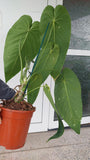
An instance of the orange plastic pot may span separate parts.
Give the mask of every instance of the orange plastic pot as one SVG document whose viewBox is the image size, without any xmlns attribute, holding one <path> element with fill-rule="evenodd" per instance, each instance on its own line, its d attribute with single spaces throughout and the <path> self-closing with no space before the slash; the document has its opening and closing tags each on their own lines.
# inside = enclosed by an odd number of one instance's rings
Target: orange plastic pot
<svg viewBox="0 0 90 160">
<path fill-rule="evenodd" d="M 0 125 L 0 145 L 5 147 L 7 149 L 17 149 L 23 147 L 25 143 L 29 127 L 32 115 L 33 115 L 34 110 L 30 111 L 22 111 L 7 109 L 0 106 L 1 110 L 2 109 L 1 113 L 2 123 Z"/>
</svg>

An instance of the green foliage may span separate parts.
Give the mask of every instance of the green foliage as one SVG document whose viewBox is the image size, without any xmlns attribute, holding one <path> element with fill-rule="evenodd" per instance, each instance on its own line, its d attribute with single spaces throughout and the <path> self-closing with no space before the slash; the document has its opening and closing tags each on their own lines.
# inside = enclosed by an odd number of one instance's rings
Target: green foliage
<svg viewBox="0 0 90 160">
<path fill-rule="evenodd" d="M 66 9 L 62 6 L 58 5 L 55 9 L 51 6 L 47 6 L 44 10 L 41 16 L 40 25 L 41 32 L 42 36 L 43 36 L 48 23 L 49 23 L 49 26 L 47 34 L 46 40 L 44 44 L 45 46 L 48 42 L 52 42 L 53 44 L 57 44 L 59 47 L 59 55 L 58 60 L 51 74 L 55 79 L 60 73 L 63 66 L 67 50 L 69 46 L 70 37 L 71 33 L 71 24 L 70 17 Z"/>
<path fill-rule="evenodd" d="M 37 53 L 39 49 L 40 43 L 39 23 L 40 22 L 36 22 L 32 23 L 32 18 L 29 16 L 28 15 L 24 15 L 12 26 L 7 35 L 6 42 L 5 41 L 4 56 L 4 65 L 5 75 L 6 81 L 7 81 L 17 74 L 20 70 L 21 69 L 20 65 L 19 48 L 20 47 L 21 49 L 22 65 L 24 69 L 26 61 L 27 58 L 31 62 Z"/>
<path fill-rule="evenodd" d="M 56 79 L 55 86 L 55 102 L 57 109 L 58 112 L 64 120 L 68 123 L 70 127 L 76 131 L 78 133 L 80 133 L 80 122 L 82 115 L 82 108 L 81 93 L 81 89 L 79 81 L 77 77 L 74 72 L 69 69 L 65 68 L 62 72 L 60 76 Z"/>
<path fill-rule="evenodd" d="M 59 138 L 61 135 L 62 137 L 62 135 L 64 131 L 64 127 L 61 119 L 56 107 L 54 103 L 53 99 L 51 95 L 49 86 L 47 84 L 43 86 L 44 91 L 51 104 L 57 115 L 58 120 L 59 124 L 58 130 L 57 130 L 56 134 L 49 138 L 48 141 L 52 139 Z"/>
<path fill-rule="evenodd" d="M 54 92 L 55 96 L 55 105 L 49 88 L 46 84 L 44 87 L 44 91 L 51 104 L 57 115 L 59 126 L 56 134 L 49 139 L 49 140 L 60 137 L 64 131 L 64 127 L 60 116 L 68 123 L 70 127 L 78 133 L 80 133 L 80 122 L 82 115 L 81 89 L 79 81 L 76 75 L 69 69 L 64 69 L 61 73 L 65 59 L 66 54 L 69 46 L 70 37 L 71 33 L 71 22 L 70 17 L 67 11 L 64 6 L 59 5 L 54 8 L 51 6 L 47 6 L 42 13 L 40 20 L 40 22 L 32 22 L 32 18 L 27 15 L 22 16 L 11 28 L 8 33 L 6 39 L 4 51 L 4 63 L 5 77 L 6 81 L 10 80 L 14 76 L 21 70 L 21 76 L 20 81 L 22 90 L 24 87 L 23 93 L 25 94 L 26 88 L 27 90 L 28 102 L 34 103 L 38 94 L 41 85 L 47 78 L 50 74 L 54 78 L 55 82 L 55 88 Z M 34 59 L 36 55 L 37 57 L 34 63 L 34 67 L 33 72 L 28 77 L 27 74 L 29 67 L 28 63 L 29 65 Z M 42 44 L 41 49 L 40 47 L 40 43 Z M 45 33 L 47 28 L 47 33 Z M 18 100 L 18 94 L 17 97 Z M 24 97 L 24 95 L 21 96 Z"/>
</svg>

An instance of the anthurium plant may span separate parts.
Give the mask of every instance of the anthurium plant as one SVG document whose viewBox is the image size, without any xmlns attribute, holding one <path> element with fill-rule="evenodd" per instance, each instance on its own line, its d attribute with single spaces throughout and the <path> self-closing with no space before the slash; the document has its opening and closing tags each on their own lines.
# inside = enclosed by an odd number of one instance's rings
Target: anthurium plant
<svg viewBox="0 0 90 160">
<path fill-rule="evenodd" d="M 27 93 L 27 99 L 29 103 L 33 104 L 36 99 L 40 89 L 43 86 L 44 91 L 51 104 L 55 111 L 57 115 L 59 126 L 56 134 L 49 139 L 58 138 L 63 134 L 64 130 L 62 119 L 65 120 L 72 129 L 79 134 L 80 132 L 80 123 L 82 115 L 82 109 L 81 90 L 80 83 L 77 77 L 73 71 L 67 68 L 63 67 L 65 60 L 66 54 L 69 47 L 70 38 L 71 32 L 71 22 L 70 17 L 68 12 L 64 6 L 59 5 L 54 8 L 51 6 L 47 6 L 43 11 L 41 15 L 40 21 L 33 21 L 29 15 L 24 15 L 12 26 L 7 35 L 5 44 L 4 53 L 4 64 L 5 76 L 6 82 L 10 80 L 13 77 L 19 72 L 21 72 L 20 82 L 19 86 L 19 90 L 18 90 L 13 98 L 14 102 L 18 103 L 24 100 Z M 55 82 L 54 93 L 55 99 L 52 98 L 48 84 L 43 85 L 43 83 L 50 74 L 53 78 Z M 33 63 L 33 68 L 32 66 Z"/>
</svg>

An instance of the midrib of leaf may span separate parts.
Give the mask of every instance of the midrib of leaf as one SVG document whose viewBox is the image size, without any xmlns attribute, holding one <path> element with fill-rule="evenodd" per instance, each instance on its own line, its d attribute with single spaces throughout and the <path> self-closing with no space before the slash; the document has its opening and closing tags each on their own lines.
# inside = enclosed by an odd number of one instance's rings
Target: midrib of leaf
<svg viewBox="0 0 90 160">
<path fill-rule="evenodd" d="M 44 48 L 43 49 L 43 54 L 44 52 L 47 47 L 50 37 L 52 32 L 53 27 L 52 25 L 51 30 L 49 34 L 48 39 Z M 42 57 L 39 59 L 38 64 L 39 62 L 40 61 Z"/>
<path fill-rule="evenodd" d="M 53 30 L 54 34 L 53 32 L 54 42 L 55 45 L 55 22 L 52 22 L 52 25 L 50 33 L 48 37 L 48 39 L 46 45 L 48 44 L 50 37 L 52 33 Z"/>
<path fill-rule="evenodd" d="M 64 85 L 66 93 L 68 104 L 68 105 L 70 109 L 70 112 L 72 110 L 73 111 L 72 107 L 71 106 L 68 94 L 67 85 L 66 87 L 65 79 L 64 81 Z M 73 112 L 74 113 L 73 117 L 74 116 L 78 118 L 76 114 Z"/>
<path fill-rule="evenodd" d="M 55 21 L 56 23 L 55 14 L 55 10 L 54 13 L 54 17 L 53 22 L 53 26 L 54 30 L 53 28 L 54 36 L 54 44 L 55 42 Z"/>
<path fill-rule="evenodd" d="M 53 34 L 54 38 L 54 45 L 55 43 L 55 22 L 53 22 L 53 28 L 54 36 Z"/>
<path fill-rule="evenodd" d="M 53 29 L 53 25 L 51 28 L 51 30 L 48 37 L 47 42 L 45 46 L 46 46 L 45 48 L 46 48 L 48 43 Z"/>
<path fill-rule="evenodd" d="M 68 105 L 70 109 L 71 111 L 72 109 L 69 98 L 67 88 L 65 81 L 66 80 L 63 80 L 66 93 L 66 94 Z"/>
</svg>

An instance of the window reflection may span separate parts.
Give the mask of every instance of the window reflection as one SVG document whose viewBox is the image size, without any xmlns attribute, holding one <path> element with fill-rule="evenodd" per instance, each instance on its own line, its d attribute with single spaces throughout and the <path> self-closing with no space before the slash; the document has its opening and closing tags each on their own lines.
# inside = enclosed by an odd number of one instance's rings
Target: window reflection
<svg viewBox="0 0 90 160">
<path fill-rule="evenodd" d="M 68 11 L 70 15 L 71 19 L 71 35 L 70 48 L 73 49 L 86 50 L 90 50 L 90 0 L 64 0 L 63 3 L 64 5 Z"/>
</svg>

